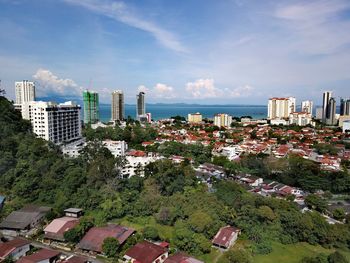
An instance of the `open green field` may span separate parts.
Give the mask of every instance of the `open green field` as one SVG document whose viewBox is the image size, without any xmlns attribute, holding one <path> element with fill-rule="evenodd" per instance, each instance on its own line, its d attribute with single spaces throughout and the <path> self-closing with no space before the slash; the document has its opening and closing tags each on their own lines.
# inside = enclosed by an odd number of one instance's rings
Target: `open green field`
<svg viewBox="0 0 350 263">
<path fill-rule="evenodd" d="M 313 246 L 307 243 L 300 243 L 288 245 L 284 245 L 277 242 L 273 244 L 273 250 L 271 254 L 265 255 L 259 255 L 254 257 L 254 263 L 269 263 L 273 262 L 294 263 L 299 263 L 302 258 L 306 256 L 312 256 L 323 253 L 328 255 L 336 250 L 326 249 L 320 246 Z M 350 263 L 350 251 L 344 252 L 346 251 L 340 251 L 347 257 Z"/>
</svg>

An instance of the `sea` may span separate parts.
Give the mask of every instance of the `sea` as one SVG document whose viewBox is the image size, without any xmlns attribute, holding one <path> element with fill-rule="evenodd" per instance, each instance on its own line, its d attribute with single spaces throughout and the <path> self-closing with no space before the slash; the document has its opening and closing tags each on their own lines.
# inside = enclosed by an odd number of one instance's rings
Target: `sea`
<svg viewBox="0 0 350 263">
<path fill-rule="evenodd" d="M 189 113 L 194 113 L 198 112 L 202 114 L 203 118 L 213 119 L 215 114 L 221 113 L 225 113 L 230 115 L 234 117 L 249 116 L 255 119 L 263 119 L 267 117 L 267 106 L 263 105 L 203 105 L 181 104 L 146 104 L 146 112 L 151 114 L 153 120 L 166 119 L 177 115 L 182 116 L 186 118 Z M 99 108 L 100 112 L 100 119 L 102 122 L 106 122 L 110 121 L 111 117 L 111 104 L 100 104 Z M 125 107 L 125 117 L 131 116 L 129 117 L 136 118 L 136 105 L 126 104 Z"/>
</svg>

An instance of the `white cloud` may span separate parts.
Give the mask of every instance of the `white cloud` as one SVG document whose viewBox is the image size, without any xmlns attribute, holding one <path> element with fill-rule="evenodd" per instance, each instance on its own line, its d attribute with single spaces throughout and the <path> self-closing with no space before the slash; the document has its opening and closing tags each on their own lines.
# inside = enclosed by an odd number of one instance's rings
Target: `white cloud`
<svg viewBox="0 0 350 263">
<path fill-rule="evenodd" d="M 254 90 L 254 88 L 252 86 L 248 85 L 245 85 L 238 87 L 231 90 L 230 89 L 226 90 L 228 93 L 227 95 L 232 98 L 246 97 L 251 96 Z"/>
<path fill-rule="evenodd" d="M 164 46 L 175 51 L 182 52 L 186 52 L 186 49 L 183 45 L 172 32 L 166 30 L 156 24 L 139 17 L 135 14 L 130 11 L 127 5 L 123 2 L 119 1 L 103 0 L 63 0 L 67 3 L 83 7 L 89 10 L 102 15 L 106 16 L 130 26 L 150 33 Z"/>
<path fill-rule="evenodd" d="M 247 97 L 253 94 L 254 88 L 249 85 L 245 85 L 241 86 L 231 89 L 230 88 L 220 89 L 215 87 L 213 79 L 199 79 L 194 82 L 190 82 L 186 84 L 186 90 L 191 94 L 193 98 L 198 99 L 202 99 L 219 98 L 223 99 L 232 98 L 236 98 Z"/>
<path fill-rule="evenodd" d="M 188 82 L 186 85 L 186 89 L 192 96 L 192 97 L 200 99 L 211 98 L 221 97 L 223 95 L 222 90 L 215 88 L 213 79 L 199 79 L 194 82 Z"/>
<path fill-rule="evenodd" d="M 150 89 L 143 85 L 140 85 L 137 90 L 139 92 L 145 92 L 147 97 L 155 99 L 155 98 L 160 99 L 171 99 L 176 97 L 173 87 L 161 83 L 157 83 L 152 89 Z"/>
<path fill-rule="evenodd" d="M 156 98 L 164 98 L 166 99 L 175 98 L 174 90 L 173 87 L 169 86 L 165 85 L 167 84 L 157 83 L 155 87 L 153 88 L 153 92 Z"/>
<path fill-rule="evenodd" d="M 39 96 L 50 96 L 54 95 L 63 96 L 70 96 L 68 97 L 77 96 L 81 96 L 81 91 L 82 93 L 83 88 L 78 85 L 71 79 L 62 79 L 53 74 L 52 72 L 46 69 L 38 69 L 36 73 L 33 75 L 33 79 L 35 80 Z"/>
</svg>

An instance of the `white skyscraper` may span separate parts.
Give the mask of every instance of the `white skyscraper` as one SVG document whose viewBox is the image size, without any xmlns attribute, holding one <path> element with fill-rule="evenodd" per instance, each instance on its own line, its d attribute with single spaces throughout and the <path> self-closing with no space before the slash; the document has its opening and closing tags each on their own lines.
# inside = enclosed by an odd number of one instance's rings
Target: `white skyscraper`
<svg viewBox="0 0 350 263">
<path fill-rule="evenodd" d="M 16 98 L 15 103 L 16 108 L 20 109 L 22 104 L 26 102 L 35 101 L 35 86 L 34 82 L 31 82 L 27 80 L 22 80 L 24 81 L 16 82 L 15 83 L 15 94 Z"/>
<path fill-rule="evenodd" d="M 295 97 L 289 97 L 287 98 L 273 98 L 269 99 L 268 106 L 268 119 L 279 119 L 288 118 L 291 113 L 296 111 L 296 101 Z"/>
<path fill-rule="evenodd" d="M 313 113 L 313 102 L 309 100 L 305 101 L 302 101 L 301 107 L 301 111 L 304 112 L 308 113 L 312 115 Z"/>
<path fill-rule="evenodd" d="M 80 138 L 81 134 L 80 111 L 81 107 L 70 101 L 60 104 L 52 102 L 33 101 L 22 104 L 22 117 L 32 122 L 33 132 L 39 137 L 51 141 L 56 144 L 67 142 Z"/>
<path fill-rule="evenodd" d="M 114 121 L 118 120 L 120 121 L 124 119 L 124 95 L 122 91 L 118 90 L 113 92 L 112 91 L 112 95 L 111 114 L 111 120 Z"/>
</svg>

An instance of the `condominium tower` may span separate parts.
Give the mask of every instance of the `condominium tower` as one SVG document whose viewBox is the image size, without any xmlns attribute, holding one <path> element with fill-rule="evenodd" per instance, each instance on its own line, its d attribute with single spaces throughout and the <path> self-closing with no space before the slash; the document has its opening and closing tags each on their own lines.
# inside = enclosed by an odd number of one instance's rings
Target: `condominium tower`
<svg viewBox="0 0 350 263">
<path fill-rule="evenodd" d="M 307 113 L 312 115 L 313 113 L 313 102 L 309 100 L 305 101 L 302 101 L 301 108 L 301 112 Z"/>
<path fill-rule="evenodd" d="M 15 102 L 15 106 L 17 109 L 21 109 L 21 105 L 26 102 L 35 101 L 35 83 L 27 80 L 22 80 L 24 81 L 15 82 L 15 94 L 16 98 Z"/>
<path fill-rule="evenodd" d="M 327 91 L 323 93 L 323 104 L 322 121 L 324 123 L 326 123 L 326 120 L 328 116 L 329 110 L 329 103 L 331 96 L 332 98 L 332 93 L 329 91 Z"/>
<path fill-rule="evenodd" d="M 201 123 L 202 121 L 202 114 L 198 112 L 196 113 L 188 114 L 188 122 L 191 123 Z"/>
<path fill-rule="evenodd" d="M 99 121 L 99 97 L 97 92 L 87 90 L 83 92 L 84 112 L 84 123 L 88 124 L 89 123 L 93 124 Z"/>
<path fill-rule="evenodd" d="M 335 125 L 337 124 L 336 113 L 336 102 L 335 98 L 330 98 L 330 101 L 329 99 L 327 110 L 325 123 L 328 125 Z"/>
<path fill-rule="evenodd" d="M 81 137 L 80 106 L 70 101 L 60 104 L 52 102 L 34 101 L 26 102 L 22 105 L 22 116 L 23 118 L 31 121 L 33 132 L 39 137 L 57 144 L 68 142 L 77 139 Z"/>
<path fill-rule="evenodd" d="M 286 98 L 270 98 L 268 102 L 268 119 L 281 119 L 288 118 L 291 113 L 296 111 L 296 101 L 294 97 L 290 97 Z"/>
<path fill-rule="evenodd" d="M 139 121 L 140 119 L 140 118 L 145 116 L 146 115 L 145 102 L 145 94 L 144 92 L 140 92 L 136 97 L 137 98 L 136 111 L 136 116 Z"/>
<path fill-rule="evenodd" d="M 232 123 L 232 116 L 229 116 L 231 115 L 220 113 L 222 114 L 216 114 L 214 117 L 214 125 L 218 126 L 219 127 L 230 127 Z"/>
<path fill-rule="evenodd" d="M 120 121 L 124 119 L 124 96 L 123 92 L 119 90 L 112 92 L 112 96 L 111 113 L 111 119 L 112 121 L 116 121 L 118 120 Z"/>
<path fill-rule="evenodd" d="M 350 115 L 350 99 L 345 99 L 347 100 L 341 99 L 340 108 L 340 114 L 341 116 Z"/>
</svg>

